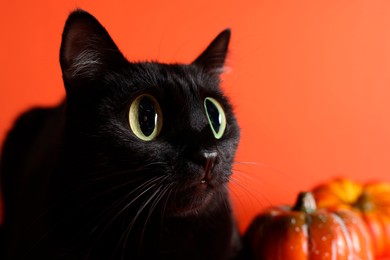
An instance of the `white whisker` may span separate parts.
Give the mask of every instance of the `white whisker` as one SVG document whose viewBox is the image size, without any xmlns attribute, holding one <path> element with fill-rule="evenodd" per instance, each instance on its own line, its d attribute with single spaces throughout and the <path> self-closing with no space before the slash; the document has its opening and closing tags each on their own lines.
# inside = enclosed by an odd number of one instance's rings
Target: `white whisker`
<svg viewBox="0 0 390 260">
<path fill-rule="evenodd" d="M 136 214 L 126 229 L 119 241 L 118 245 L 118 247 L 121 242 L 123 239 L 123 244 L 122 257 L 122 259 L 124 255 L 124 251 L 128 240 L 129 235 L 134 224 L 147 205 L 149 205 L 152 200 L 159 194 L 162 188 L 163 187 L 159 186 L 167 178 L 166 176 L 158 183 L 152 186 L 158 186 L 156 190 L 151 194 L 141 206 L 138 210 Z M 114 254 L 115 252 L 118 249 L 115 249 Z"/>
<path fill-rule="evenodd" d="M 105 226 L 99 233 L 95 241 L 97 242 L 106 231 L 111 224 L 128 208 L 136 201 L 142 196 L 158 184 L 157 182 L 166 176 L 161 176 L 159 177 L 155 177 L 151 179 L 138 186 L 138 187 L 127 194 L 122 198 L 118 199 L 115 203 L 106 209 L 94 219 L 101 219 L 90 232 L 89 231 L 90 235 L 95 232 L 98 228 L 100 226 L 108 219 L 109 219 L 108 223 Z M 134 193 L 143 189 L 146 189 L 139 193 L 129 202 L 126 205 L 114 215 L 110 216 L 114 209 L 118 207 Z M 103 213 L 106 216 L 102 217 Z M 94 245 L 90 248 L 93 249 Z"/>
<path fill-rule="evenodd" d="M 260 197 L 268 203 L 266 204 L 272 205 L 272 204 L 264 194 L 256 190 L 256 194 L 253 193 L 254 191 L 247 189 L 244 185 L 239 182 L 241 181 L 233 177 L 231 177 L 231 182 L 232 184 L 237 186 L 238 187 L 248 195 L 251 199 L 255 200 L 258 205 L 255 206 L 262 205 L 264 204 L 259 200 L 259 196 Z"/>
</svg>

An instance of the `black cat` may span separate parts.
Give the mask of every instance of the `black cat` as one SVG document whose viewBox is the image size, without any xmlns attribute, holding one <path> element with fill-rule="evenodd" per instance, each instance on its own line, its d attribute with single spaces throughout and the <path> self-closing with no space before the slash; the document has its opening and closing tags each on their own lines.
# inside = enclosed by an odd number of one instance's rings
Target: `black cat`
<svg viewBox="0 0 390 260">
<path fill-rule="evenodd" d="M 230 259 L 236 257 L 241 244 L 231 210 L 227 187 L 239 138 L 239 129 L 230 104 L 219 87 L 219 76 L 223 68 L 231 32 L 226 30 L 219 34 L 203 53 L 191 64 L 165 64 L 154 62 L 127 62 L 107 32 L 92 15 L 78 9 L 70 15 L 65 25 L 60 52 L 60 60 L 67 99 L 58 107 L 33 109 L 20 117 L 5 141 L 1 162 L 1 183 L 5 203 L 4 242 L 4 259 Z"/>
</svg>

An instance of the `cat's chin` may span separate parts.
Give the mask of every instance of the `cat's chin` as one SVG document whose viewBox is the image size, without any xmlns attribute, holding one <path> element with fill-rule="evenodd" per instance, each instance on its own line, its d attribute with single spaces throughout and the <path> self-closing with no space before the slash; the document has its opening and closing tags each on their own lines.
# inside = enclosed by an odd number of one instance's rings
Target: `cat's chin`
<svg viewBox="0 0 390 260">
<path fill-rule="evenodd" d="M 210 206 L 217 202 L 221 197 L 219 193 L 222 192 L 223 187 L 215 187 L 210 185 L 206 183 L 199 183 L 188 188 L 184 190 L 179 190 L 176 197 L 170 210 L 170 215 L 175 216 L 181 216 L 198 215 L 210 209 Z"/>
</svg>

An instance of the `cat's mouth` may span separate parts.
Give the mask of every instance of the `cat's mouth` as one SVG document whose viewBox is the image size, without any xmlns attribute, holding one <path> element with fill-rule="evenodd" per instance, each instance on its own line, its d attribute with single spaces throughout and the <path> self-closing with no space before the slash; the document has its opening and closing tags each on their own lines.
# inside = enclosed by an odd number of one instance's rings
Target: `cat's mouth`
<svg viewBox="0 0 390 260">
<path fill-rule="evenodd" d="M 175 215 L 193 215 L 200 214 L 203 210 L 207 209 L 209 205 L 215 201 L 214 197 L 218 197 L 217 194 L 220 188 L 216 186 L 212 183 L 205 179 L 201 179 L 201 180 L 184 189 L 179 189 L 176 193 L 173 202 L 172 213 Z"/>
<path fill-rule="evenodd" d="M 185 174 L 181 174 L 184 176 L 193 176 L 190 178 L 188 177 L 177 183 L 175 191 L 171 201 L 171 211 L 173 215 L 195 215 L 200 214 L 207 209 L 218 203 L 218 199 L 223 197 L 226 185 L 225 184 L 228 179 L 223 177 L 226 175 L 221 170 L 219 163 L 218 154 L 215 152 L 204 152 L 198 159 L 199 165 L 193 166 L 184 170 Z"/>
</svg>

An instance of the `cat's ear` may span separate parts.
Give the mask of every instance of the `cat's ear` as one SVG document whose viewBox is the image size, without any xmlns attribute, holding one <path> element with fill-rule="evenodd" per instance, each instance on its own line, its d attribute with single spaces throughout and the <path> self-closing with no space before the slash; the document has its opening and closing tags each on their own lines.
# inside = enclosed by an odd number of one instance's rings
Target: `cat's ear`
<svg viewBox="0 0 390 260">
<path fill-rule="evenodd" d="M 206 50 L 192 63 L 203 68 L 207 71 L 214 73 L 222 73 L 226 57 L 228 51 L 228 47 L 231 33 L 230 29 L 226 29 L 220 33 L 209 45 Z"/>
<path fill-rule="evenodd" d="M 85 80 L 92 79 L 102 71 L 118 64 L 118 62 L 123 62 L 125 59 L 103 26 L 90 14 L 82 10 L 76 10 L 70 14 L 65 24 L 60 51 L 60 62 L 64 80 L 66 85 L 75 82 L 82 82 Z"/>
</svg>

